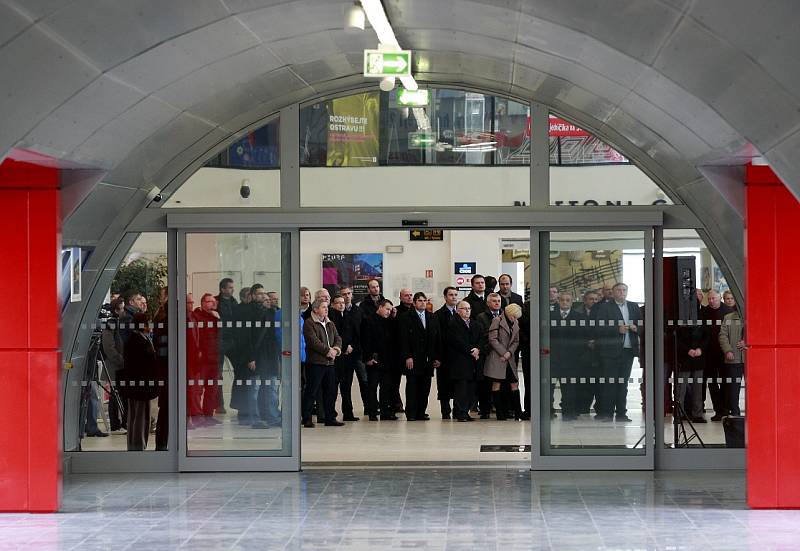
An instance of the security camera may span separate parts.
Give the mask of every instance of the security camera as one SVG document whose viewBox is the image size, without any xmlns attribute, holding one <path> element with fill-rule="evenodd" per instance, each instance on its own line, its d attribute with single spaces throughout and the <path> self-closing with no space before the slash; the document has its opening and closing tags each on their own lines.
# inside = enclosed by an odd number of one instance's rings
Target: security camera
<svg viewBox="0 0 800 551">
<path fill-rule="evenodd" d="M 163 196 L 160 189 L 156 186 L 154 186 L 148 191 L 147 196 L 148 200 L 151 200 L 157 203 L 163 201 Z"/>
<path fill-rule="evenodd" d="M 241 184 L 240 191 L 240 196 L 244 199 L 245 199 L 249 198 L 251 191 L 249 184 L 249 179 L 243 179 Z"/>
</svg>

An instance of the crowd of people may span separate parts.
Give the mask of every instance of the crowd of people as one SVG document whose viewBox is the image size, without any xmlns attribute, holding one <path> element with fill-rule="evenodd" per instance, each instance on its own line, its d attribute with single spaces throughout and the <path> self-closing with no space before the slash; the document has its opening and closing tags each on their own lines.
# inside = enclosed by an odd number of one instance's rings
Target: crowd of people
<svg viewBox="0 0 800 551">
<path fill-rule="evenodd" d="M 302 426 L 315 427 L 314 418 L 330 427 L 360 420 L 354 409 L 351 391 L 355 377 L 368 420 L 395 421 L 402 413 L 407 421 L 429 421 L 428 402 L 434 376 L 441 418 L 467 422 L 487 418 L 530 420 L 530 395 L 530 302 L 512 290 L 513 280 L 509 273 L 497 277 L 473 275 L 470 292 L 461 300 L 458 288 L 447 286 L 442 293 L 443 305 L 434 311 L 432 299 L 424 293 L 401 288 L 397 303 L 383 296 L 379 279 L 368 281 L 366 296 L 356 305 L 352 288 L 344 286 L 333 296 L 324 288 L 313 293 L 301 286 L 299 319 L 302 375 Z M 281 426 L 282 341 L 282 312 L 278 293 L 257 284 L 240 290 L 237 299 L 232 278 L 221 279 L 218 294 L 204 293 L 197 308 L 190 293 L 186 302 L 187 428 L 219 425 L 216 415 L 227 414 L 223 396 L 223 367 L 227 359 L 234 371 L 228 407 L 236 411 L 238 424 L 258 429 Z M 643 363 L 644 306 L 627 300 L 628 286 L 620 282 L 585 292 L 577 302 L 569 292 L 549 288 L 550 328 L 540 343 L 549 358 L 551 417 L 572 420 L 593 410 L 600 421 L 628 421 L 628 389 L 634 358 Z M 709 291 L 705 297 L 697 290 L 697 323 L 679 324 L 674 333 L 674 361 L 665 361 L 675 381 L 675 400 L 693 422 L 705 422 L 704 407 L 707 391 L 714 409 L 713 422 L 739 413 L 739 397 L 744 367 L 744 328 L 732 292 Z M 148 317 L 146 299 L 136 290 L 111 301 L 112 316 L 103 331 L 102 346 L 112 379 L 167 379 L 167 302 L 164 288 L 154 320 Z M 157 448 L 166 449 L 167 429 L 165 384 L 151 388 L 119 389 L 127 401 L 123 409 L 109 405 L 112 430 L 127 430 L 129 449 L 146 449 L 149 432 L 155 430 Z M 559 409 L 555 405 L 556 387 L 560 389 Z M 520 396 L 520 371 L 524 382 L 524 396 Z M 341 421 L 335 403 L 341 395 Z M 405 376 L 405 396 L 400 391 Z"/>
</svg>

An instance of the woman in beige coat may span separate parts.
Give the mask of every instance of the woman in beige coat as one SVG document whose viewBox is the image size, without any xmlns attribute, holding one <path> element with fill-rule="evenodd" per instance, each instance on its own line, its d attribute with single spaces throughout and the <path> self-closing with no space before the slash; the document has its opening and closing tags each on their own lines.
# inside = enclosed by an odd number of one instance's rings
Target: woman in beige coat
<svg viewBox="0 0 800 551">
<path fill-rule="evenodd" d="M 517 321 L 522 312 L 518 305 L 512 303 L 506 307 L 503 314 L 493 319 L 488 332 L 488 353 L 484 366 L 484 376 L 492 381 L 492 395 L 495 407 L 497 421 L 506 420 L 507 406 L 502 398 L 501 383 L 506 382 L 510 383 L 515 413 L 515 419 L 520 420 L 522 416 L 516 372 L 515 353 L 519 345 L 519 325 Z"/>
</svg>

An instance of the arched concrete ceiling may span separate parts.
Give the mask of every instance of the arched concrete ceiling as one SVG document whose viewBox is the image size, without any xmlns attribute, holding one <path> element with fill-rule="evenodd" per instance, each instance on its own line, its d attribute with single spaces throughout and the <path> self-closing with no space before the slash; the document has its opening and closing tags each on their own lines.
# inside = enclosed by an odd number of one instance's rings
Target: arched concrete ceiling
<svg viewBox="0 0 800 551">
<path fill-rule="evenodd" d="M 236 132 L 287 104 L 333 91 L 365 85 L 360 73 L 362 49 L 377 46 L 374 32 L 349 33 L 342 30 L 344 11 L 352 0 L 0 0 L 0 74 L 4 75 L 0 105 L 0 153 L 26 148 L 109 172 L 64 228 L 68 238 L 98 240 L 113 220 L 114 233 L 124 227 L 117 215 L 123 207 L 129 215 L 145 205 L 143 189 L 170 184 L 181 171 Z M 708 165 L 738 165 L 760 152 L 797 196 L 800 192 L 800 85 L 800 33 L 794 32 L 800 5 L 789 0 L 761 3 L 744 0 L 632 0 L 625 2 L 535 0 L 383 0 L 402 46 L 415 50 L 417 80 L 478 87 L 547 103 L 617 145 L 705 220 L 724 229 L 734 211 L 699 169 Z"/>
</svg>

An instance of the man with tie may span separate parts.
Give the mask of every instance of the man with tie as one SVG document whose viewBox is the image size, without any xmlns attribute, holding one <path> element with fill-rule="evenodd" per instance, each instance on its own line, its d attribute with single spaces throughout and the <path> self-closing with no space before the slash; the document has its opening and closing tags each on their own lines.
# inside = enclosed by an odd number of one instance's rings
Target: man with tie
<svg viewBox="0 0 800 551">
<path fill-rule="evenodd" d="M 502 299 L 498 293 L 490 293 L 486 298 L 485 304 L 486 310 L 474 318 L 475 322 L 480 325 L 481 331 L 481 351 L 484 355 L 488 354 L 489 349 L 488 333 L 493 319 L 501 315 Z M 491 381 L 484 379 L 481 371 L 478 376 L 477 387 L 477 395 L 480 414 L 481 419 L 490 419 L 492 405 L 491 392 Z M 509 401 L 503 400 L 502 402 L 507 404 Z M 503 392 L 508 390 L 504 387 Z"/>
<path fill-rule="evenodd" d="M 478 370 L 483 368 L 480 365 L 481 355 L 480 344 L 482 332 L 479 323 L 470 320 L 471 308 L 469 303 L 465 301 L 460 301 L 456 308 L 457 315 L 450 322 L 447 335 L 447 355 L 449 364 L 450 376 L 454 384 L 454 408 L 458 421 L 471 421 L 475 420 L 468 414 L 474 395 L 474 386 Z"/>
<path fill-rule="evenodd" d="M 440 402 L 440 407 L 442 419 L 450 419 L 452 410 L 450 402 L 453 398 L 453 384 L 450 378 L 447 350 L 447 334 L 450 322 L 456 314 L 456 306 L 458 302 L 458 291 L 455 287 L 449 286 L 443 289 L 444 305 L 434 313 L 434 320 L 438 325 L 440 344 L 440 365 L 436 370 L 437 392 L 437 398 Z M 454 415 L 458 417 L 457 410 Z"/>
<path fill-rule="evenodd" d="M 605 378 L 605 382 L 601 382 L 601 394 L 603 398 L 596 418 L 605 421 L 612 421 L 615 415 L 617 421 L 628 422 L 632 420 L 627 416 L 627 400 L 628 382 L 631 372 L 633 359 L 639 355 L 639 326 L 642 321 L 639 305 L 626 301 L 628 285 L 620 282 L 612 287 L 612 301 L 597 303 L 597 325 L 595 329 L 595 345 L 600 359 L 601 377 Z"/>
<path fill-rule="evenodd" d="M 406 395 L 405 412 L 407 421 L 430 420 L 426 412 L 432 377 L 435 369 L 439 367 L 439 345 L 438 326 L 434 319 L 433 314 L 426 310 L 427 298 L 423 292 L 418 292 L 413 295 L 413 309 L 398 317 L 399 337 L 399 347 L 404 364 L 404 373 L 406 377 Z"/>
</svg>

